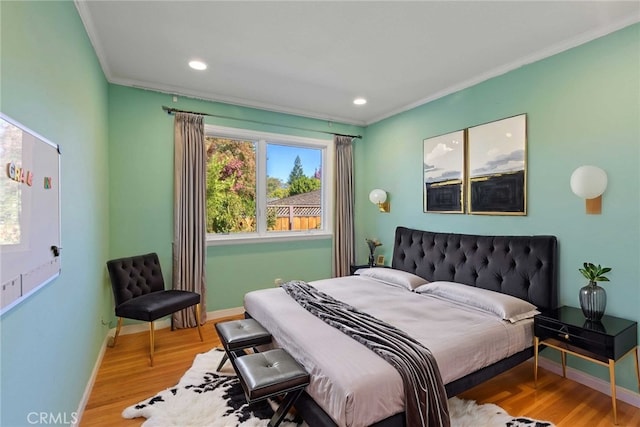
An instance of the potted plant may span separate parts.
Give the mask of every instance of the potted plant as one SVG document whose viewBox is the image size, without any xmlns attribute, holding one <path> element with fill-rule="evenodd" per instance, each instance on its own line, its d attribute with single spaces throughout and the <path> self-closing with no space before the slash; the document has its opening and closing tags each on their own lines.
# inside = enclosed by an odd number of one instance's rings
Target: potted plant
<svg viewBox="0 0 640 427">
<path fill-rule="evenodd" d="M 375 265 L 374 258 L 374 254 L 375 250 L 377 247 L 382 245 L 383 244 L 376 239 L 367 239 L 369 238 L 365 239 L 370 251 L 369 258 L 369 267 L 373 267 Z"/>
<path fill-rule="evenodd" d="M 583 313 L 588 320 L 599 321 L 604 314 L 606 306 L 606 292 L 604 288 L 598 286 L 597 282 L 604 282 L 610 279 L 604 275 L 611 271 L 611 268 L 593 264 L 589 262 L 584 262 L 583 268 L 579 268 L 580 273 L 590 282 L 587 285 L 581 288 L 579 295 L 580 303 Z"/>
</svg>

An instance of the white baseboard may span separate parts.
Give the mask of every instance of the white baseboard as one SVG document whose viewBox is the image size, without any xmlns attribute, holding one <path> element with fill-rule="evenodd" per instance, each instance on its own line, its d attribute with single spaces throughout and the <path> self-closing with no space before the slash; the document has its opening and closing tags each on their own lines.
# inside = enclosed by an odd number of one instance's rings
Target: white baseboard
<svg viewBox="0 0 640 427">
<path fill-rule="evenodd" d="M 76 413 L 75 421 L 71 426 L 78 427 L 88 401 L 100 367 L 105 353 L 109 336 L 107 334 L 104 339 L 97 358 L 93 368 L 92 373 L 88 382 L 86 386 L 81 400 L 78 406 Z"/>
<path fill-rule="evenodd" d="M 207 320 L 211 320 L 218 319 L 226 317 L 241 315 L 245 313 L 244 307 L 238 307 L 234 308 L 211 311 L 213 312 L 207 312 Z"/>
<path fill-rule="evenodd" d="M 593 376 L 579 370 L 567 366 L 566 370 L 567 378 L 596 390 L 611 397 L 611 388 L 609 382 Z M 619 400 L 636 407 L 640 408 L 640 394 L 616 385 L 616 396 Z M 543 357 L 539 358 L 539 366 L 558 375 L 562 376 L 562 368 L 561 364 Z"/>
<path fill-rule="evenodd" d="M 112 339 L 115 333 L 115 328 L 111 328 L 105 336 L 91 375 L 84 392 L 81 400 L 79 403 L 77 411 L 76 422 L 72 424 L 75 427 L 79 426 L 85 408 L 87 404 L 107 347 L 109 340 Z M 235 308 L 225 309 L 207 312 L 206 321 L 241 315 L 245 312 L 243 307 L 237 307 Z M 128 325 L 121 327 L 120 335 L 124 335 L 148 331 L 148 324 L 144 323 Z M 170 327 L 170 317 L 155 323 L 155 330 Z"/>
</svg>

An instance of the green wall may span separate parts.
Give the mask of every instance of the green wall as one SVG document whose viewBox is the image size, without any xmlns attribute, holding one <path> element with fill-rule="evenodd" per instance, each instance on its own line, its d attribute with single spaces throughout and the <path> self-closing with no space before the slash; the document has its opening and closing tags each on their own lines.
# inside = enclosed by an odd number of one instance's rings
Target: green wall
<svg viewBox="0 0 640 427">
<path fill-rule="evenodd" d="M 163 105 L 175 108 L 249 120 L 243 121 L 205 117 L 205 123 L 210 124 L 330 140 L 330 135 L 289 129 L 285 127 L 257 124 L 249 121 L 255 121 L 341 133 L 358 134 L 363 132 L 362 128 L 306 118 L 266 111 L 180 97 L 174 103 L 171 95 L 114 85 L 109 86 L 109 160 L 110 180 L 109 184 L 110 256 L 115 257 L 154 251 L 159 254 L 165 280 L 171 282 L 173 217 L 173 117 L 161 110 Z M 308 241 L 210 246 L 207 250 L 206 270 L 207 278 L 207 310 L 211 311 L 242 306 L 243 295 L 248 291 L 274 286 L 274 278 L 311 280 L 330 277 L 332 244 L 331 239 Z"/>
<path fill-rule="evenodd" d="M 378 252 L 390 256 L 393 231 L 397 224 L 439 231 L 487 234 L 556 234 L 560 243 L 560 299 L 563 304 L 577 305 L 577 291 L 584 283 L 576 268 L 586 259 L 614 267 L 608 288 L 608 313 L 639 321 L 640 291 L 640 171 L 640 24 L 369 126 L 367 129 L 272 112 L 183 98 L 174 103 L 170 95 L 107 84 L 72 1 L 18 2 L 1 1 L 0 111 L 62 146 L 62 274 L 58 279 L 0 318 L 0 425 L 24 425 L 29 412 L 65 413 L 68 419 L 77 408 L 109 326 L 101 322 L 113 320 L 113 303 L 104 265 L 106 259 L 152 250 L 159 252 L 166 279 L 171 278 L 173 119 L 160 110 L 162 105 L 247 119 L 349 134 L 365 133 L 365 139 L 356 142 L 356 227 L 359 262 L 366 259 L 365 237 L 379 237 L 385 245 Z M 428 137 L 517 114 L 528 113 L 528 216 L 510 217 L 423 214 L 422 209 L 422 140 Z M 245 291 L 272 286 L 274 278 L 313 280 L 331 275 L 331 239 L 310 241 L 212 246 L 207 249 L 208 311 L 241 306 Z M 600 217 L 584 215 L 584 203 L 570 192 L 568 183 L 571 172 L 581 164 L 597 164 L 609 173 L 609 183 Z M 327 136 L 284 128 L 208 117 L 206 123 L 319 138 Z M 368 201 L 368 192 L 377 186 L 390 192 L 391 214 L 380 214 Z M 618 368 L 618 383 L 634 391 L 632 362 L 626 359 Z M 607 370 L 571 360 L 569 364 L 606 379 Z"/>
<path fill-rule="evenodd" d="M 104 267 L 108 245 L 107 154 L 107 84 L 73 2 L 17 2 L 1 1 L 0 5 L 1 25 L 0 111 L 62 147 L 61 168 L 61 212 L 62 272 L 60 277 L 0 318 L 1 339 L 0 424 L 4 426 L 28 425 L 28 413 L 45 412 L 72 421 L 72 413 L 77 410 L 107 331 L 101 320 L 110 318 L 112 309 L 110 293 Z"/>
<path fill-rule="evenodd" d="M 356 217 L 358 260 L 364 262 L 366 258 L 365 237 L 379 237 L 384 244 L 377 253 L 391 256 L 394 228 L 399 225 L 436 231 L 483 234 L 552 234 L 558 236 L 560 265 L 559 274 L 560 304 L 578 306 L 578 290 L 587 283 L 577 270 L 586 260 L 612 267 L 611 282 L 604 285 L 608 293 L 607 313 L 640 321 L 640 148 L 640 23 L 600 39 L 524 67 L 377 123 L 366 128 L 365 142 L 356 144 Z M 528 128 L 528 215 L 523 217 L 486 216 L 422 213 L 422 175 L 423 139 L 510 116 L 527 112 Z M 569 180 L 574 168 L 586 164 L 596 165 L 608 172 L 609 184 L 603 198 L 603 215 L 585 215 L 584 202 L 571 192 Z M 389 192 L 392 212 L 382 215 L 368 202 L 367 195 L 372 188 L 383 188 Z M 632 358 L 626 358 L 617 369 L 617 381 L 626 388 L 636 390 Z M 604 368 L 572 358 L 569 364 L 606 379 L 609 372 Z"/>
</svg>

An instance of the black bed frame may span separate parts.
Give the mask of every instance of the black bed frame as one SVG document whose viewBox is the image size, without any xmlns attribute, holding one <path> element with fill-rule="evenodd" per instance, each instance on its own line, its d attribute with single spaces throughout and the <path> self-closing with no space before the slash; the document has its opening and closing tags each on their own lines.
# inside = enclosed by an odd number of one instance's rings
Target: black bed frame
<svg viewBox="0 0 640 427">
<path fill-rule="evenodd" d="M 392 268 L 410 272 L 431 281 L 439 280 L 456 282 L 508 294 L 529 301 L 540 310 L 557 308 L 557 239 L 553 236 L 486 236 L 433 232 L 397 227 L 395 235 Z M 448 396 L 455 396 L 519 364 L 533 356 L 533 346 L 516 354 L 445 385 Z M 321 426 L 325 427 L 336 426 L 335 422 L 304 392 L 295 405 L 298 412 L 311 427 Z M 402 412 L 376 423 L 374 427 L 386 427 L 405 426 L 405 418 Z"/>
</svg>

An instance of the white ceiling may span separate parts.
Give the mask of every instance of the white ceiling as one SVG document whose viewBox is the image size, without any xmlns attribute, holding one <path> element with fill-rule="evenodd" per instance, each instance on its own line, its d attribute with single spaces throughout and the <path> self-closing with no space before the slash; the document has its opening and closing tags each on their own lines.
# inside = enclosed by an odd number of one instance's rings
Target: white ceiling
<svg viewBox="0 0 640 427">
<path fill-rule="evenodd" d="M 640 21 L 640 1 L 415 1 L 411 2 L 329 1 L 227 1 L 76 1 L 76 5 L 109 82 L 182 95 L 361 125 L 369 124 L 521 66 L 578 45 L 636 22 Z M 206 71 L 195 71 L 186 66 L 190 59 L 199 59 L 209 64 Z M 369 99 L 365 106 L 355 106 L 351 103 L 357 95 Z"/>
</svg>

